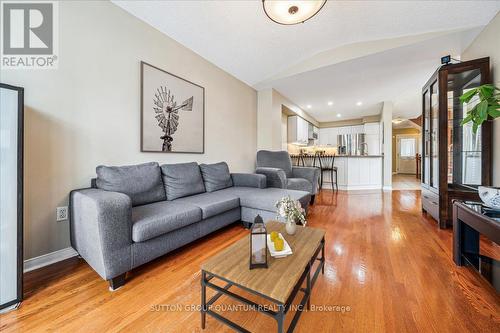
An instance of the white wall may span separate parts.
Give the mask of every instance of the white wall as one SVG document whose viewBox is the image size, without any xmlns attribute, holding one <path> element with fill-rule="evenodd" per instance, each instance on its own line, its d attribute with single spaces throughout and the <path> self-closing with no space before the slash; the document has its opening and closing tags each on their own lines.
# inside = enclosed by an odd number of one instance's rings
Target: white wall
<svg viewBox="0 0 500 333">
<path fill-rule="evenodd" d="M 258 143 L 257 144 L 258 149 L 279 150 L 283 149 L 282 139 L 284 134 L 282 133 L 285 129 L 282 125 L 282 120 L 283 106 L 287 108 L 292 114 L 296 114 L 307 120 L 319 128 L 319 122 L 287 98 L 271 88 L 258 91 L 257 132 Z"/>
<path fill-rule="evenodd" d="M 500 13 L 498 13 L 466 50 L 462 53 L 462 60 L 470 60 L 483 57 L 490 57 L 490 61 L 492 69 L 492 77 L 493 81 L 497 87 L 500 87 Z M 500 186 L 500 118 L 498 118 L 494 121 L 493 128 L 493 186 Z"/>
<path fill-rule="evenodd" d="M 287 150 L 288 142 L 288 115 L 287 115 L 284 113 L 282 113 L 281 118 L 281 139 L 282 145 L 281 149 L 283 150 Z"/>
<path fill-rule="evenodd" d="M 257 149 L 277 150 L 281 150 L 281 111 L 277 114 L 273 107 L 273 90 L 270 89 L 258 91 L 257 125 Z"/>
<path fill-rule="evenodd" d="M 208 162 L 227 161 L 232 171 L 252 171 L 255 165 L 257 96 L 256 91 L 186 48 L 111 3 L 96 1 L 74 2 L 60 2 L 60 51 L 59 70 L 1 70 L 1 82 L 25 87 L 25 258 L 31 258 L 70 246 L 68 222 L 56 223 L 55 218 L 56 206 L 67 205 L 68 193 L 73 189 L 88 186 L 91 177 L 95 176 L 95 167 L 100 164 L 120 165 L 154 161 L 169 163 L 188 161 Z M 140 153 L 140 64 L 142 60 L 203 86 L 205 90 L 205 154 Z"/>
</svg>

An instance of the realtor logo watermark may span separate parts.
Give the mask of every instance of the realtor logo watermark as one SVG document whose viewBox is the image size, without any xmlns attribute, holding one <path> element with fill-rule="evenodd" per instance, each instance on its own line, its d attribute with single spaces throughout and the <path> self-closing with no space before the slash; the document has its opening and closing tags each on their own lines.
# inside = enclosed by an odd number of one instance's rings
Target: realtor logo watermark
<svg viewBox="0 0 500 333">
<path fill-rule="evenodd" d="M 58 65 L 58 3 L 55 1 L 38 1 L 34 2 L 24 1 L 1 1 L 1 34 L 2 38 L 0 66 L 3 69 L 56 69 Z"/>
</svg>

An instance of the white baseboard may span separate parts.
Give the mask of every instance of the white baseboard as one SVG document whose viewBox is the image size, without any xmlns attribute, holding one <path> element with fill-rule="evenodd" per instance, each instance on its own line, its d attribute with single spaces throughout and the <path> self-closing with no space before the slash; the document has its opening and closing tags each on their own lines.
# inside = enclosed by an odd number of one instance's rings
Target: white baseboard
<svg viewBox="0 0 500 333">
<path fill-rule="evenodd" d="M 28 259 L 24 261 L 24 272 L 27 272 L 43 267 L 78 255 L 78 253 L 71 247 L 69 247 L 40 256 L 33 258 Z"/>
</svg>

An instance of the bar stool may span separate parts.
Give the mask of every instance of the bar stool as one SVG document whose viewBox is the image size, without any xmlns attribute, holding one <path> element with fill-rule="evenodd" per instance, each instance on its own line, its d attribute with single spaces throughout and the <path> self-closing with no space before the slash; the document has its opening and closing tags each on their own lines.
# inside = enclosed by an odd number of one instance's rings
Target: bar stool
<svg viewBox="0 0 500 333">
<path fill-rule="evenodd" d="M 290 155 L 292 161 L 292 165 L 297 166 L 299 166 L 300 162 L 300 155 L 292 154 L 294 155 Z"/>
<path fill-rule="evenodd" d="M 310 167 L 315 165 L 313 165 L 314 163 L 315 155 L 311 154 L 306 154 L 302 155 L 302 161 L 303 165 L 301 166 L 306 166 Z"/>
<path fill-rule="evenodd" d="M 301 151 L 298 156 L 297 165 L 298 166 L 305 166 L 304 159 L 304 155 Z"/>
<path fill-rule="evenodd" d="M 316 161 L 320 162 L 319 163 L 320 173 L 320 189 L 322 189 L 323 181 L 323 172 L 329 172 L 333 191 L 336 189 L 338 192 L 337 173 L 337 168 L 338 167 L 334 166 L 335 155 L 322 155 L 317 152 L 312 166 L 316 166 Z"/>
</svg>

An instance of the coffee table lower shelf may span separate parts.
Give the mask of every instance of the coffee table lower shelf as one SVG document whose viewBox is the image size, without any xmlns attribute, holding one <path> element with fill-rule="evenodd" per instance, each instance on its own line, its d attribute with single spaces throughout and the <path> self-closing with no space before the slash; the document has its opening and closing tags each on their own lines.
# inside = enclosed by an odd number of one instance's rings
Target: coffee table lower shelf
<svg viewBox="0 0 500 333">
<path fill-rule="evenodd" d="M 304 293 L 296 312 L 286 332 L 293 332 L 294 329 L 304 309 L 310 309 L 310 298 L 312 289 L 321 271 L 324 275 L 325 258 L 324 253 L 325 242 L 323 238 L 319 246 L 312 257 L 290 295 L 285 303 L 279 302 L 263 294 L 235 283 L 221 276 L 202 270 L 201 271 L 201 328 L 205 329 L 207 314 L 230 327 L 238 332 L 250 332 L 222 315 L 211 310 L 210 307 L 223 295 L 228 296 L 249 306 L 256 311 L 267 315 L 273 318 L 277 321 L 277 333 L 283 333 L 285 317 L 291 306 L 298 292 Z M 255 295 L 262 297 L 277 305 L 278 311 L 269 310 L 270 307 L 259 304 L 229 290 L 232 286 L 236 286 Z M 206 291 L 207 287 L 218 292 L 207 301 L 206 296 Z M 223 287 L 216 285 L 211 282 L 215 278 L 223 281 L 227 284 Z M 313 263 L 319 260 L 319 264 L 311 278 Z M 306 288 L 301 287 L 306 280 Z M 321 251 L 321 257 L 318 256 Z"/>
</svg>

